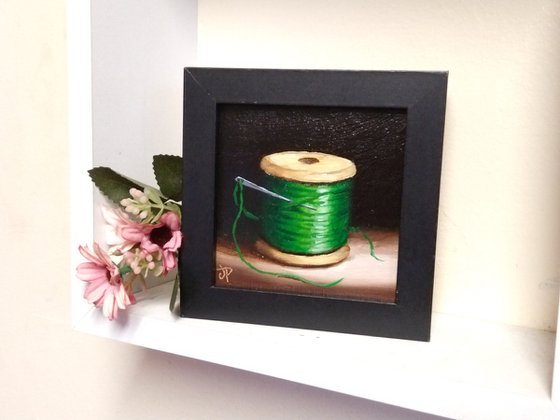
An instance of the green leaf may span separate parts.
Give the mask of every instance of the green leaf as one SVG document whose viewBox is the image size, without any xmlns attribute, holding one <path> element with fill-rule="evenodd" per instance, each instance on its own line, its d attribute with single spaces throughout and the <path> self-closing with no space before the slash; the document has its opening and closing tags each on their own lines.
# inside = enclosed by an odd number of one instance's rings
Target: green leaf
<svg viewBox="0 0 560 420">
<path fill-rule="evenodd" d="M 178 156 L 166 155 L 155 155 L 153 158 L 153 169 L 157 182 L 162 194 L 166 197 L 176 201 L 182 201 L 182 158 Z"/>
<path fill-rule="evenodd" d="M 130 194 L 129 192 L 130 188 L 136 188 L 142 191 L 143 187 L 131 180 L 121 175 L 107 167 L 96 167 L 88 171 L 88 172 L 92 180 L 101 193 L 105 195 L 108 199 L 117 204 L 120 204 L 120 201 L 125 198 L 130 198 Z"/>
</svg>

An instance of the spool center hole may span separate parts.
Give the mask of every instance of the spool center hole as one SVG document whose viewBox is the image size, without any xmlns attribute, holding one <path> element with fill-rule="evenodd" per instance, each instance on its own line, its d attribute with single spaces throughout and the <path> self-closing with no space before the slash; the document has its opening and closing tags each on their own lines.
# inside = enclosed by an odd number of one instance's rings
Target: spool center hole
<svg viewBox="0 0 560 420">
<path fill-rule="evenodd" d="M 305 157 L 303 158 L 299 158 L 298 161 L 303 163 L 306 164 L 310 164 L 308 165 L 314 164 L 319 162 L 319 159 L 312 157 Z"/>
</svg>

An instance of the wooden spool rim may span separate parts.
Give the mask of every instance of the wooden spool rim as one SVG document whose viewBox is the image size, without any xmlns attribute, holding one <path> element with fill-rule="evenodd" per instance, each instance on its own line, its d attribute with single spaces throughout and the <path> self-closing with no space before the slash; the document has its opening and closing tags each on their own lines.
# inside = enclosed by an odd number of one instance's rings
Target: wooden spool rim
<svg viewBox="0 0 560 420">
<path fill-rule="evenodd" d="M 264 156 L 261 160 L 260 166 L 263 171 L 272 176 L 288 180 L 307 183 L 332 183 L 351 178 L 356 174 L 356 168 L 353 162 L 348 159 L 334 155 L 318 152 L 296 151 L 285 151 Z"/>
<path fill-rule="evenodd" d="M 273 259 L 280 263 L 292 266 L 311 267 L 318 267 L 332 265 L 340 262 L 346 259 L 350 252 L 350 248 L 347 244 L 329 254 L 309 255 L 303 255 L 286 253 L 275 248 L 260 238 L 256 243 L 256 250 L 265 256 Z"/>
</svg>

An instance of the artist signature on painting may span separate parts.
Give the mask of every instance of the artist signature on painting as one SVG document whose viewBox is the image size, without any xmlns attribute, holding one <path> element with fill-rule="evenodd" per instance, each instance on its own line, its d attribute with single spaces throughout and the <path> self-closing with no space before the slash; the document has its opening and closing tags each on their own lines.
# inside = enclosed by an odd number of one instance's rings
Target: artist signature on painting
<svg viewBox="0 0 560 420">
<path fill-rule="evenodd" d="M 226 283 L 229 283 L 229 276 L 233 273 L 233 269 L 230 267 L 225 267 L 220 264 L 219 263 L 219 267 L 215 270 L 218 272 L 218 276 L 219 280 L 224 280 L 225 278 Z"/>
</svg>

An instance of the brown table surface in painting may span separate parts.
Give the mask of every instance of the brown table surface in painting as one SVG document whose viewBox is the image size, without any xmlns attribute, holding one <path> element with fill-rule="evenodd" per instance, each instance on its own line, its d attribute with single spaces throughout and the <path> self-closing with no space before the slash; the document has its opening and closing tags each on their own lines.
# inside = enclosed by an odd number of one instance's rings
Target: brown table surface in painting
<svg viewBox="0 0 560 420">
<path fill-rule="evenodd" d="M 216 250 L 216 270 L 215 285 L 221 287 L 279 292 L 283 293 L 320 296 L 382 302 L 394 302 L 396 286 L 398 243 L 398 231 L 369 231 L 368 235 L 373 239 L 376 254 L 382 261 L 372 258 L 369 253 L 369 244 L 360 234 L 351 233 L 349 237 L 350 255 L 346 260 L 333 266 L 316 268 L 305 268 L 280 265 L 260 255 L 250 248 L 242 250 L 246 259 L 252 264 L 261 270 L 275 272 L 289 272 L 318 283 L 328 283 L 343 277 L 343 282 L 331 287 L 320 287 L 309 285 L 297 280 L 261 274 L 254 271 L 241 261 L 230 243 L 219 241 Z"/>
</svg>

